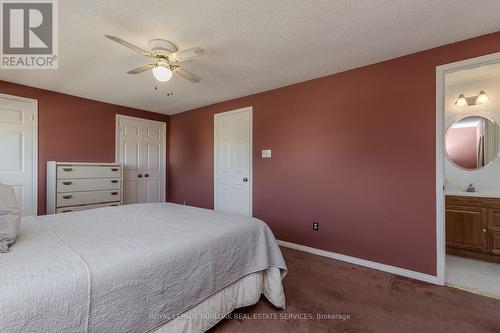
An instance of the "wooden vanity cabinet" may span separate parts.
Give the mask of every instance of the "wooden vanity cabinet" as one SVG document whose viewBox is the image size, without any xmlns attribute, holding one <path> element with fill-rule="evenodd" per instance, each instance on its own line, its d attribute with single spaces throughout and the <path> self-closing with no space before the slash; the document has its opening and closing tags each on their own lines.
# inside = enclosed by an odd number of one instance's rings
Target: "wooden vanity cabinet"
<svg viewBox="0 0 500 333">
<path fill-rule="evenodd" d="M 500 263 L 500 199 L 494 198 L 471 197 L 465 196 L 446 196 L 446 237 L 447 253 L 456 255 L 485 260 L 492 261 Z"/>
</svg>

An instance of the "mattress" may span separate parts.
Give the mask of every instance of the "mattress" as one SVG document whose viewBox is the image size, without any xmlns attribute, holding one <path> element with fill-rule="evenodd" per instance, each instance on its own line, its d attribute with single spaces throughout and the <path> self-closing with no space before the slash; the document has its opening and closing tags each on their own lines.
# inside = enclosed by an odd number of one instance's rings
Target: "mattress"
<svg viewBox="0 0 500 333">
<path fill-rule="evenodd" d="M 286 273 L 286 266 L 274 236 L 266 224 L 258 219 L 167 203 L 155 203 L 103 208 L 87 211 L 26 218 L 22 222 L 18 239 L 9 253 L 0 256 L 0 332 L 143 332 L 154 331 L 237 281 L 256 272 L 263 272 L 265 288 L 263 293 L 276 307 L 284 307 L 285 302 L 280 281 Z M 276 283 L 276 271 L 279 277 Z"/>
</svg>

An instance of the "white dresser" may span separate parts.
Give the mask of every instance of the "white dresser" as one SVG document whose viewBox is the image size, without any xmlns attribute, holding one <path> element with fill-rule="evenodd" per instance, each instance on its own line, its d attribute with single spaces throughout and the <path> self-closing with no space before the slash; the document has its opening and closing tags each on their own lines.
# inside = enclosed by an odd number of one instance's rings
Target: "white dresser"
<svg viewBox="0 0 500 333">
<path fill-rule="evenodd" d="M 59 213 L 84 210 L 101 207 L 122 205 L 123 201 L 123 196 L 122 165 L 114 163 L 87 163 L 61 162 L 49 161 L 47 164 L 47 191 L 46 206 L 47 214 Z"/>
</svg>

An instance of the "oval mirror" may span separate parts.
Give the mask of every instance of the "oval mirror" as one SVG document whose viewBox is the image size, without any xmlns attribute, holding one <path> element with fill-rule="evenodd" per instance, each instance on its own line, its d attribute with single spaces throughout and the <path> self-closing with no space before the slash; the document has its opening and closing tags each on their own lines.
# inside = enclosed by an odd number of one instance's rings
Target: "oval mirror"
<svg viewBox="0 0 500 333">
<path fill-rule="evenodd" d="M 447 130 L 445 138 L 445 149 L 448 160 L 457 167 L 467 170 L 476 170 L 487 166 L 495 160 L 498 156 L 499 136 L 499 129 L 497 124 L 492 120 L 488 118 L 480 116 L 466 116 L 454 122 Z"/>
</svg>

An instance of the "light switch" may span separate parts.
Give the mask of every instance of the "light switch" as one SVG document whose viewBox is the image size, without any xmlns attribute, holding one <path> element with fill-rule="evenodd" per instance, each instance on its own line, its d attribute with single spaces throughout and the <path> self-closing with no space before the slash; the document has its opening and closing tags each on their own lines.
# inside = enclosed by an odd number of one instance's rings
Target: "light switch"
<svg viewBox="0 0 500 333">
<path fill-rule="evenodd" d="M 271 158 L 272 154 L 272 150 L 268 149 L 269 150 L 264 150 L 260 151 L 262 152 L 262 158 Z"/>
</svg>

